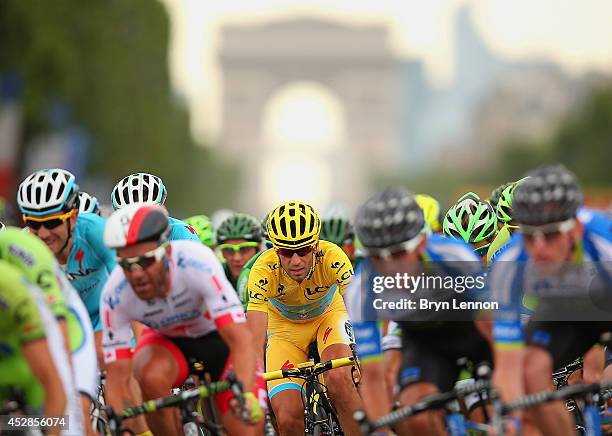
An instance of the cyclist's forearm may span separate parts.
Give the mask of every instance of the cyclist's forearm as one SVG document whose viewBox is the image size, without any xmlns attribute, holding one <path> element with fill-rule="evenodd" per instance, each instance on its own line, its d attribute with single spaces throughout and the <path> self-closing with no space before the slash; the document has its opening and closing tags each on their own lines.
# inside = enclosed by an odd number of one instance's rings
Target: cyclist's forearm
<svg viewBox="0 0 612 436">
<path fill-rule="evenodd" d="M 385 380 L 385 368 L 383 360 L 364 364 L 362 369 L 363 373 L 363 378 L 360 387 L 360 392 L 363 399 L 367 415 L 369 420 L 374 420 L 391 411 L 391 402 L 389 397 Z"/>
<path fill-rule="evenodd" d="M 251 335 L 240 335 L 232 340 L 229 345 L 230 351 L 234 357 L 233 362 L 236 374 L 242 384 L 245 391 L 253 392 L 255 382 L 256 360 L 256 354 Z"/>
<path fill-rule="evenodd" d="M 268 316 L 267 313 L 252 310 L 247 312 L 247 318 L 249 331 L 252 333 L 253 341 L 257 357 L 264 361 L 264 356 L 266 343 L 267 321 Z"/>
</svg>

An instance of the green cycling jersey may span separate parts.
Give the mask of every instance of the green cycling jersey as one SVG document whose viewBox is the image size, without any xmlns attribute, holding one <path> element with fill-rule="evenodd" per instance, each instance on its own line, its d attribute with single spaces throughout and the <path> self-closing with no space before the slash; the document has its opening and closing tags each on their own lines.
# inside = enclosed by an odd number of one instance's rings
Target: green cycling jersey
<svg viewBox="0 0 612 436">
<path fill-rule="evenodd" d="M 29 233 L 14 227 L 8 227 L 0 233 L 0 259 L 5 261 L 19 269 L 30 282 L 36 285 L 43 291 L 47 305 L 55 317 L 66 321 L 71 351 L 75 351 L 83 341 L 84 332 L 76 312 L 70 309 L 70 301 L 79 298 L 75 291 L 67 285 L 62 285 L 62 272 L 53 254 L 39 238 Z"/>
<path fill-rule="evenodd" d="M 491 243 L 488 249 L 486 256 L 487 265 L 490 265 L 494 258 L 498 253 L 510 240 L 512 235 L 506 224 L 504 224 L 502 228 L 499 230 L 494 239 Z"/>
<path fill-rule="evenodd" d="M 33 374 L 22 352 L 22 347 L 30 342 L 45 339 L 45 333 L 44 328 L 35 298 L 27 287 L 32 286 L 18 269 L 4 261 L 0 261 L 0 404 L 10 399 L 12 389 L 16 388 L 25 395 L 25 400 L 28 406 L 35 410 L 42 408 L 44 397 L 44 392 L 42 386 Z"/>
</svg>

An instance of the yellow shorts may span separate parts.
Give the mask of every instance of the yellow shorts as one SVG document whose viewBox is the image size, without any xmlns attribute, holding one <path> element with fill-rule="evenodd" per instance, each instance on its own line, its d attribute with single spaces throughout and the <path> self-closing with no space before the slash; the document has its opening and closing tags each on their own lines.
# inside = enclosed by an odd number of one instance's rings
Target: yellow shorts
<svg viewBox="0 0 612 436">
<path fill-rule="evenodd" d="M 308 348 L 311 343 L 317 341 L 319 355 L 329 346 L 335 344 L 344 344 L 348 345 L 354 342 L 352 327 L 343 300 L 338 298 L 322 315 L 311 320 L 301 322 L 287 320 L 272 308 L 268 313 L 268 333 L 266 353 L 266 371 L 271 371 L 293 367 L 300 363 L 306 362 L 308 357 Z M 270 399 L 279 392 L 290 389 L 301 390 L 303 380 L 288 378 L 270 381 L 267 384 Z"/>
</svg>

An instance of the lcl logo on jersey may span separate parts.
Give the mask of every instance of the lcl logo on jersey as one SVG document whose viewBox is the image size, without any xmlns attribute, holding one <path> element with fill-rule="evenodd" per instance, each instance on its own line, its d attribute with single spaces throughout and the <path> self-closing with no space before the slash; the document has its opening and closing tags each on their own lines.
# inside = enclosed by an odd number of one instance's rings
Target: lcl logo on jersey
<svg viewBox="0 0 612 436">
<path fill-rule="evenodd" d="M 252 291 L 249 291 L 249 299 L 253 299 L 264 302 L 268 300 L 264 297 L 264 294 Z"/>
<path fill-rule="evenodd" d="M 329 286 L 317 286 L 312 289 L 308 287 L 304 291 L 304 295 L 308 300 L 312 300 L 316 299 L 317 294 L 326 293 L 327 293 L 330 288 Z"/>
</svg>

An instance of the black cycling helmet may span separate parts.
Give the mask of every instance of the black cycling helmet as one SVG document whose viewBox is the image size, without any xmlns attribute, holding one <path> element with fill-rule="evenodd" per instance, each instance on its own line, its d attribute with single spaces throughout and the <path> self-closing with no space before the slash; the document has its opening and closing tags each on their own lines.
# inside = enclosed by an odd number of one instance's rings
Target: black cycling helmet
<svg viewBox="0 0 612 436">
<path fill-rule="evenodd" d="M 373 196 L 362 205 L 358 211 L 355 223 L 356 232 L 359 240 L 365 248 L 385 248 L 394 246 L 413 239 L 423 231 L 425 224 L 423 212 L 416 201 L 414 194 L 403 188 L 389 188 L 384 191 Z"/>
<path fill-rule="evenodd" d="M 260 242 L 262 238 L 260 223 L 253 217 L 247 214 L 239 213 L 235 213 L 224 220 L 219 226 L 216 233 L 217 242 L 221 244 L 228 240 L 244 239 L 250 241 Z"/>
<path fill-rule="evenodd" d="M 513 194 L 513 218 L 518 224 L 536 226 L 565 221 L 576 217 L 578 208 L 583 205 L 583 194 L 575 175 L 560 164 L 539 167 L 528 173 L 529 178 L 516 188 Z"/>
<path fill-rule="evenodd" d="M 355 237 L 355 232 L 352 224 L 347 218 L 339 217 L 333 217 L 331 218 L 323 219 L 321 224 L 320 239 L 331 242 L 339 246 L 352 244 Z"/>
</svg>

